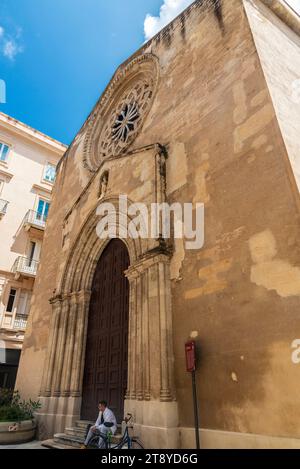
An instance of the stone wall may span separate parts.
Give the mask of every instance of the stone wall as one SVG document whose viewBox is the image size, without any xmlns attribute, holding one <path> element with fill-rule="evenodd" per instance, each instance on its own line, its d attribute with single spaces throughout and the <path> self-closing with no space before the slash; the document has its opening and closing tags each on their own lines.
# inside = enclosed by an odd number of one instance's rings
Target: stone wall
<svg viewBox="0 0 300 469">
<path fill-rule="evenodd" d="M 200 344 L 201 354 L 198 376 L 198 386 L 201 428 L 220 431 L 294 438 L 300 438 L 298 411 L 300 401 L 298 389 L 300 367 L 292 364 L 290 346 L 296 337 L 300 300 L 299 196 L 266 82 L 243 5 L 239 0 L 223 0 L 221 10 L 218 2 L 198 1 L 138 52 L 130 60 L 144 53 L 151 53 L 158 57 L 160 68 L 158 88 L 142 131 L 132 145 L 132 150 L 158 143 L 168 149 L 166 195 L 169 202 L 201 202 L 205 204 L 205 247 L 200 251 L 187 251 L 184 242 L 176 240 L 170 266 L 175 388 L 178 405 L 180 434 L 174 435 L 177 409 L 167 417 L 165 426 L 172 428 L 172 436 L 160 442 L 151 431 L 159 398 L 154 396 L 150 407 L 144 409 L 140 424 L 149 445 L 186 445 L 189 428 L 193 426 L 193 409 L 191 403 L 191 378 L 185 371 L 184 344 L 193 330 Z M 31 318 L 24 345 L 17 385 L 25 397 L 37 397 L 41 391 L 52 313 L 49 299 L 61 292 L 67 266 L 75 246 L 97 204 L 100 178 L 105 166 L 92 175 L 83 164 L 85 136 L 89 128 L 88 120 L 61 161 L 43 247 L 40 271 L 35 286 Z M 148 163 L 132 159 L 131 170 L 127 163 L 124 177 L 128 182 L 128 191 L 134 200 L 142 200 L 149 190 Z M 129 405 L 140 415 L 141 402 L 135 405 L 131 399 Z M 112 195 L 118 193 L 118 187 L 111 186 Z M 90 118 L 99 111 L 96 106 Z M 80 274 L 80 263 L 74 277 Z M 120 173 L 124 170 L 120 159 Z"/>
<path fill-rule="evenodd" d="M 300 141 L 299 137 L 300 131 L 300 36 L 295 32 L 279 18 L 259 1 L 247 0 L 244 3 L 261 63 L 271 95 L 278 121 L 287 150 L 291 164 L 292 169 L 299 189 L 300 191 Z M 300 26 L 300 21 L 298 20 L 299 28 Z"/>
</svg>

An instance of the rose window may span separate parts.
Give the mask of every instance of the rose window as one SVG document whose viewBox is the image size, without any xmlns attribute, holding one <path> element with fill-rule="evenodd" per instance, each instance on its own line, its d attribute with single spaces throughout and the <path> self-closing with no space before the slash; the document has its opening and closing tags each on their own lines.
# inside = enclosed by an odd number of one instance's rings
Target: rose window
<svg viewBox="0 0 300 469">
<path fill-rule="evenodd" d="M 122 142 L 126 142 L 129 134 L 135 130 L 135 126 L 136 122 L 139 118 L 139 114 L 138 107 L 136 103 L 129 103 L 131 104 L 126 104 L 120 114 L 117 118 L 115 123 L 112 129 L 112 137 L 113 141 L 117 141 L 121 140 Z"/>
<path fill-rule="evenodd" d="M 157 58 L 150 54 L 145 54 L 135 58 L 130 62 L 120 68 L 107 88 L 89 119 L 86 126 L 86 134 L 84 143 L 83 158 L 84 165 L 92 172 L 96 171 L 104 160 L 125 154 L 138 136 L 142 129 L 153 102 L 159 79 L 159 66 Z"/>
<path fill-rule="evenodd" d="M 138 81 L 133 88 L 127 91 L 121 98 L 117 104 L 116 108 L 112 111 L 110 116 L 100 135 L 99 148 L 99 153 L 103 158 L 111 156 L 119 156 L 131 144 L 140 129 L 145 116 L 152 102 L 152 96 L 153 92 L 152 87 L 147 81 Z"/>
</svg>

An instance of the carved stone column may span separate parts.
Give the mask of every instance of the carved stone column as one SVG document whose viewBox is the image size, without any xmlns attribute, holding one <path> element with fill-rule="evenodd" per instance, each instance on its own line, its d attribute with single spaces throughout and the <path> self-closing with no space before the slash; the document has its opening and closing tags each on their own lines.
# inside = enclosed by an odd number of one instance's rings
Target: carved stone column
<svg viewBox="0 0 300 469">
<path fill-rule="evenodd" d="M 129 322 L 128 345 L 128 383 L 126 397 L 127 401 L 129 399 L 136 400 L 136 363 L 135 359 L 136 355 L 136 276 L 132 274 L 128 275 L 129 285 L 130 290 L 129 305 Z"/>
<path fill-rule="evenodd" d="M 174 400 L 173 371 L 172 316 L 170 294 L 169 254 L 151 254 L 132 266 L 126 273 L 130 281 L 131 294 L 130 315 L 129 350 L 129 385 L 128 396 L 132 399 L 145 400 L 158 399 L 162 402 L 169 402 Z M 133 384 L 135 378 L 137 394 L 133 393 Z"/>
<path fill-rule="evenodd" d="M 143 381 L 144 365 L 145 365 L 143 353 L 143 339 L 142 330 L 143 326 L 142 307 L 143 303 L 142 292 L 142 278 L 140 274 L 136 279 L 136 322 L 137 326 L 136 335 L 136 370 L 137 392 L 137 396 L 136 396 L 138 400 L 143 400 L 144 391 L 143 386 Z"/>
<path fill-rule="evenodd" d="M 44 374 L 42 387 L 40 395 L 44 397 L 50 397 L 52 392 L 52 387 L 54 371 L 57 346 L 58 336 L 59 324 L 61 317 L 60 313 L 61 313 L 62 300 L 62 296 L 57 296 L 50 300 L 50 304 L 52 305 L 52 309 L 53 313 L 52 318 L 50 325 L 50 337 L 49 335 L 47 354 L 45 364 L 45 370 Z"/>
<path fill-rule="evenodd" d="M 61 311 L 61 317 L 59 322 L 58 333 L 57 347 L 56 352 L 54 380 L 54 389 L 53 396 L 58 397 L 61 395 L 62 387 L 62 377 L 63 367 L 65 355 L 65 349 L 67 337 L 69 318 L 70 300 L 70 296 L 66 295 L 63 299 Z"/>
<path fill-rule="evenodd" d="M 160 393 L 161 385 L 160 387 L 161 377 L 160 356 L 161 352 L 160 347 L 160 327 L 158 281 L 159 278 L 158 273 L 158 267 L 157 263 L 154 263 L 148 267 L 148 288 L 149 314 L 150 318 L 149 331 L 151 339 L 150 344 L 150 387 L 151 399 L 160 400 Z"/>
<path fill-rule="evenodd" d="M 48 343 L 48 349 L 45 364 L 44 382 L 40 393 L 41 397 L 81 397 L 81 391 L 84 368 L 85 349 L 88 321 L 88 314 L 91 292 L 87 291 L 85 292 L 77 292 L 53 298 L 50 302 L 53 309 L 53 315 L 50 328 L 51 331 Z"/>
<path fill-rule="evenodd" d="M 75 337 L 75 333 L 77 321 L 78 299 L 78 293 L 74 293 L 70 295 L 70 305 L 68 323 L 68 331 L 65 344 L 65 348 L 63 351 L 64 357 L 62 378 L 61 389 L 61 395 L 64 397 L 69 397 L 70 395 L 71 387 L 72 367 L 74 356 Z"/>
<path fill-rule="evenodd" d="M 160 245 L 130 267 L 126 274 L 130 280 L 131 288 L 135 288 L 135 292 L 132 296 L 132 302 L 130 310 L 130 318 L 131 324 L 138 324 L 135 330 L 131 325 L 129 339 L 129 376 L 132 377 L 132 370 L 136 368 L 135 375 L 138 381 L 138 388 L 137 398 L 129 397 L 125 403 L 125 411 L 133 414 L 135 423 L 134 428 L 135 433 L 143 440 L 148 440 L 150 447 L 159 447 L 178 448 L 179 441 L 178 418 L 178 408 L 175 395 L 174 376 L 174 360 L 172 332 L 171 285 L 169 268 L 170 260 L 170 254 L 164 246 Z M 136 317 L 131 316 L 134 310 Z M 140 392 L 140 383 L 142 383 L 142 389 Z M 138 343 L 142 343 L 141 350 Z M 142 284 L 139 290 L 138 284 Z M 130 378 L 130 386 L 133 378 Z"/>
<path fill-rule="evenodd" d="M 168 402 L 173 400 L 170 378 L 170 364 L 173 360 L 173 345 L 169 338 L 172 337 L 171 307 L 168 300 L 169 294 L 168 288 L 170 283 L 166 280 L 169 278 L 169 262 L 164 259 L 160 259 L 158 266 L 159 284 L 159 302 L 160 324 L 160 357 L 161 381 L 160 400 L 163 402 Z"/>
<path fill-rule="evenodd" d="M 149 323 L 149 301 L 148 297 L 149 293 L 148 277 L 148 269 L 142 275 L 142 346 L 144 362 L 143 385 L 143 394 L 144 400 L 148 401 L 151 399 L 150 384 L 150 350 Z"/>
<path fill-rule="evenodd" d="M 82 384 L 84 371 L 85 357 L 85 350 L 87 337 L 88 321 L 88 316 L 91 293 L 89 290 L 84 292 L 79 292 L 77 296 L 77 319 L 75 333 L 75 337 L 73 353 L 72 369 L 71 390 L 71 397 L 80 397 L 82 394 Z"/>
</svg>

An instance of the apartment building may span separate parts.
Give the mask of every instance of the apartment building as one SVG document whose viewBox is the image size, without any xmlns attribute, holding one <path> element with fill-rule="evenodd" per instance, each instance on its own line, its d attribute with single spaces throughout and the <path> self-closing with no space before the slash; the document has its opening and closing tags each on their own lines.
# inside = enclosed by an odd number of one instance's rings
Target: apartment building
<svg viewBox="0 0 300 469">
<path fill-rule="evenodd" d="M 30 307 L 33 287 L 38 268 L 44 232 L 51 201 L 51 193 L 55 179 L 57 163 L 66 150 L 65 146 L 59 142 L 0 112 L 0 387 L 10 387 L 14 386 L 17 369 Z"/>
</svg>

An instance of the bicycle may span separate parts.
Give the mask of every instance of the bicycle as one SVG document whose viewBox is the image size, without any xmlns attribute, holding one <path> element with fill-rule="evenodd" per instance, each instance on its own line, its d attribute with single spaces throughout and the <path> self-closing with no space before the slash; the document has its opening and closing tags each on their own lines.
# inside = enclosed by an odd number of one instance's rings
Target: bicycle
<svg viewBox="0 0 300 469">
<path fill-rule="evenodd" d="M 106 446 L 102 449 L 110 450 L 119 449 L 144 449 L 138 438 L 130 436 L 129 432 L 129 428 L 133 428 L 133 426 L 129 427 L 128 424 L 132 419 L 132 414 L 127 414 L 123 422 L 127 425 L 121 440 L 117 444 L 113 445 L 112 440 L 114 435 L 111 432 L 106 435 L 102 434 L 99 432 L 95 433 L 95 436 L 93 436 L 89 443 L 88 448 L 93 449 L 99 449 L 99 438 L 102 438 Z M 110 428 L 114 425 L 112 424 L 106 424 L 107 427 Z"/>
</svg>

